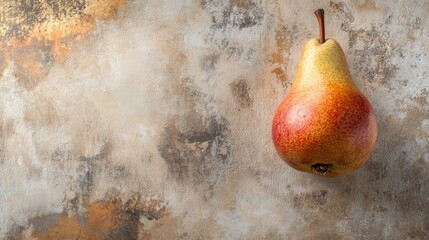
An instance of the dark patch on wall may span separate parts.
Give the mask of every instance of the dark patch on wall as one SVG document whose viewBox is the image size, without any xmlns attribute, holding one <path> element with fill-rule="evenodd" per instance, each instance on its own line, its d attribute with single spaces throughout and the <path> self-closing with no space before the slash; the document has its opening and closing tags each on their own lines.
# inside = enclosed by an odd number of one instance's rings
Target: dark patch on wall
<svg viewBox="0 0 429 240">
<path fill-rule="evenodd" d="M 201 1 L 201 7 L 205 13 L 211 16 L 210 32 L 205 37 L 205 41 L 211 46 L 212 52 L 208 55 L 201 58 L 200 65 L 203 70 L 209 73 L 213 71 L 216 67 L 216 64 L 220 59 L 234 61 L 252 61 L 257 59 L 256 54 L 257 50 L 244 46 L 240 43 L 231 39 L 230 33 L 237 31 L 252 30 L 250 29 L 261 25 L 264 19 L 266 13 L 264 9 L 260 6 L 260 2 L 246 1 L 232 1 L 228 2 L 212 1 Z"/>
<path fill-rule="evenodd" d="M 79 166 L 76 171 L 78 172 L 79 178 L 78 182 L 79 186 L 79 195 L 80 195 L 85 198 L 89 197 L 90 194 L 95 183 L 95 179 L 98 175 L 101 169 L 100 168 L 101 163 L 98 161 L 102 160 L 96 156 L 88 158 L 84 157 L 81 157 L 80 160 Z"/>
<path fill-rule="evenodd" d="M 207 55 L 203 56 L 201 60 L 200 61 L 200 65 L 201 69 L 202 69 L 207 72 L 210 72 L 214 70 L 216 65 L 219 60 L 220 54 L 209 54 L 211 55 Z"/>
<path fill-rule="evenodd" d="M 73 154 L 69 151 L 64 151 L 60 149 L 57 149 L 53 151 L 50 156 L 51 162 L 52 162 L 54 167 L 60 169 L 64 169 L 65 167 L 65 163 L 67 163 L 73 160 Z"/>
<path fill-rule="evenodd" d="M 5 239 L 10 240 L 21 240 L 25 239 L 21 234 L 25 229 L 25 227 L 17 225 L 15 225 L 11 227 L 5 235 L 4 234 Z"/>
<path fill-rule="evenodd" d="M 20 41 L 24 40 L 26 35 L 30 33 L 34 24 L 40 23 L 46 20 L 48 18 L 44 15 L 43 6 L 43 2 L 39 1 L 12 1 L 3 7 L 3 11 L 7 14 L 3 21 L 12 20 L 6 24 L 2 24 L 7 26 L 5 33 L 0 39 L 4 41 L 8 38 L 12 38 L 16 39 Z M 14 18 L 8 18 L 7 13 L 11 14 L 15 14 Z"/>
<path fill-rule="evenodd" d="M 163 139 L 159 147 L 161 155 L 167 163 L 169 171 L 177 180 L 182 181 L 194 180 L 198 182 L 204 178 L 216 172 L 216 168 L 221 168 L 227 161 L 229 154 L 229 148 L 227 140 L 228 128 L 225 120 L 218 121 L 215 117 L 209 119 L 207 124 L 202 123 L 193 130 L 184 131 L 178 128 L 177 123 L 171 123 L 164 128 Z"/>
<path fill-rule="evenodd" d="M 242 55 L 244 52 L 244 51 L 243 47 L 237 46 L 235 46 L 231 44 L 226 50 L 225 48 L 225 53 L 227 54 L 227 58 L 230 59 L 230 58 L 239 59 Z M 248 55 L 251 53 L 247 52 L 248 53 L 244 55 Z M 250 59 L 249 57 L 246 59 Z"/>
<path fill-rule="evenodd" d="M 169 121 L 162 134 L 162 140 L 158 147 L 160 153 L 167 165 L 171 176 L 177 181 L 184 183 L 193 183 L 194 187 L 204 188 L 205 193 L 210 194 L 209 190 L 213 185 L 218 183 L 218 179 L 226 170 L 229 163 L 230 148 L 230 144 L 228 140 L 229 130 L 229 123 L 224 118 L 208 114 L 204 117 L 198 110 L 199 104 L 204 105 L 205 101 L 201 93 L 192 83 L 192 79 L 182 79 L 174 89 L 175 94 L 178 98 L 177 103 L 185 112 L 177 116 L 171 116 Z"/>
<path fill-rule="evenodd" d="M 111 177 L 117 179 L 118 175 L 126 177 L 122 174 L 128 170 L 125 168 L 116 169 L 117 165 L 112 164 L 110 156 L 112 149 L 112 145 L 107 142 L 101 148 L 99 153 L 91 156 L 76 156 L 72 151 L 59 148 L 52 152 L 47 158 L 49 158 L 52 169 L 51 176 L 54 181 L 61 181 L 68 187 L 70 191 L 74 192 L 74 199 L 68 199 L 65 203 L 65 208 L 69 211 L 77 211 L 88 204 L 92 196 L 91 195 L 95 186 L 100 183 L 99 179 L 102 174 L 106 174 Z M 119 179 L 116 181 L 123 180 L 124 179 Z"/>
<path fill-rule="evenodd" d="M 211 1 L 207 0 L 201 0 L 200 2 L 200 6 L 203 10 L 204 9 L 208 6 L 206 5 Z"/>
<path fill-rule="evenodd" d="M 246 81 L 243 79 L 239 79 L 230 84 L 230 86 L 234 99 L 239 106 L 245 108 L 250 107 L 253 103 L 253 101 L 249 93 L 249 88 Z"/>
<path fill-rule="evenodd" d="M 262 19 L 263 19 L 264 15 L 263 11 L 254 4 L 249 4 L 238 7 L 233 3 L 226 6 L 222 9 L 222 13 L 220 19 L 212 15 L 212 29 L 225 29 L 229 27 L 234 28 L 241 30 L 247 28 L 249 28 L 261 23 Z"/>
<path fill-rule="evenodd" d="M 263 21 L 265 13 L 262 7 L 258 6 L 255 2 L 249 1 L 232 1 L 228 2 L 206 1 L 202 1 L 200 6 L 210 14 L 212 21 L 210 28 L 211 28 L 210 34 L 207 36 L 209 41 L 215 44 L 219 49 L 223 50 L 229 46 L 230 42 L 226 33 L 227 29 L 236 30 L 242 30 L 254 27 L 260 25 Z"/>
<path fill-rule="evenodd" d="M 111 145 L 107 142 L 102 148 L 99 154 L 89 157 L 85 157 L 81 156 L 79 159 L 79 166 L 77 169 L 78 175 L 80 176 L 78 182 L 79 186 L 79 190 L 78 194 L 85 199 L 89 197 L 92 190 L 95 184 L 96 179 L 100 173 L 103 169 L 103 163 L 104 165 L 111 152 Z"/>
<path fill-rule="evenodd" d="M 9 232 L 9 239 L 22 239 L 26 236 L 30 236 L 31 238 L 43 240 L 44 239 L 138 239 L 143 225 L 140 221 L 142 217 L 150 221 L 156 221 L 164 217 L 170 213 L 166 202 L 157 197 L 151 196 L 142 196 L 136 193 L 132 198 L 125 201 L 119 197 L 109 197 L 105 200 L 101 200 L 87 205 L 84 212 L 74 212 L 69 216 L 66 211 L 60 214 L 51 214 L 34 217 L 28 220 L 28 227 L 16 227 Z"/>
<path fill-rule="evenodd" d="M 78 16 L 80 17 L 84 16 L 85 12 L 85 8 L 87 7 L 87 3 L 86 0 L 77 0 L 73 1 L 65 0 L 45 0 L 46 2 L 52 10 L 53 16 L 57 19 L 62 19 L 66 17 L 68 15 Z"/>
<path fill-rule="evenodd" d="M 14 74 L 18 79 L 21 85 L 30 90 L 37 86 L 38 83 L 48 75 L 50 69 L 54 64 L 62 61 L 70 50 L 70 45 L 71 41 L 84 37 L 94 30 L 96 19 L 103 20 L 111 19 L 117 15 L 117 9 L 125 4 L 125 0 L 109 0 L 101 2 L 94 0 L 79 0 L 73 1 L 61 0 L 57 1 L 49 0 L 35 0 L 29 1 L 11 0 L 7 0 L 5 4 L 0 5 L 1 18 L 0 25 L 0 49 L 2 61 L 0 61 L 0 71 L 2 72 L 11 62 L 15 62 Z"/>
<path fill-rule="evenodd" d="M 106 170 L 107 174 L 113 179 L 119 182 L 120 181 L 125 181 L 130 175 L 131 174 L 129 170 L 126 166 L 122 165 L 120 165 L 114 164 L 116 165 L 110 165 L 105 167 L 107 168 Z"/>
</svg>

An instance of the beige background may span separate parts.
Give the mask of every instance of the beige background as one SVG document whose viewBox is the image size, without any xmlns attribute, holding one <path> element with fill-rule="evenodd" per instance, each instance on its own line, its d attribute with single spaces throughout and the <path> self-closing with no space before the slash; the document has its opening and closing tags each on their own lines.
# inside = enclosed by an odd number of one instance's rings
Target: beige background
<svg viewBox="0 0 429 240">
<path fill-rule="evenodd" d="M 429 3 L 425 1 L 253 1 L 249 0 L 201 1 L 88 0 L 60 1 L 41 0 L 29 1 L 7 0 L 1 2 L 0 107 L 0 239 L 77 239 L 383 239 L 429 239 L 429 75 L 428 71 L 429 57 Z M 367 164 L 352 175 L 335 179 L 327 179 L 292 170 L 278 158 L 271 142 L 271 121 L 274 111 L 292 83 L 303 45 L 319 33 L 313 11 L 321 7 L 325 9 L 327 37 L 337 39 L 346 54 L 354 80 L 372 104 L 378 118 L 379 136 L 374 154 Z"/>
</svg>

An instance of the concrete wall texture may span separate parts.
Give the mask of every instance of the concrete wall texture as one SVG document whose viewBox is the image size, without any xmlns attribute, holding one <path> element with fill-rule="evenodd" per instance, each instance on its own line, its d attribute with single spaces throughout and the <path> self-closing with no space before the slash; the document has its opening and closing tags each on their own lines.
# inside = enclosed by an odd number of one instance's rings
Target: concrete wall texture
<svg viewBox="0 0 429 240">
<path fill-rule="evenodd" d="M 372 0 L 340 1 L 281 1 L 225 0 L 221 1 L 95 0 L 5 0 L 0 3 L 0 72 L 0 239 L 429 239 L 429 33 L 429 1 L 384 1 Z M 378 119 L 379 135 L 375 150 L 369 162 L 355 173 L 345 177 L 329 179 L 292 170 L 278 157 L 271 142 L 271 121 L 275 110 L 293 81 L 303 45 L 318 34 L 318 26 L 313 11 L 318 8 L 325 8 L 327 37 L 336 39 L 344 49 L 355 82 L 372 103 Z"/>
</svg>

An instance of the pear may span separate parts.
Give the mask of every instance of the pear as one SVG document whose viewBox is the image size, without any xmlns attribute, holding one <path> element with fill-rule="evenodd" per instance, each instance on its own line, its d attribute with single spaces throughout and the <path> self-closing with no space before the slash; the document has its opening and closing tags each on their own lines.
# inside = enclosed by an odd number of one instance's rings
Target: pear
<svg viewBox="0 0 429 240">
<path fill-rule="evenodd" d="M 377 136 L 377 126 L 375 114 L 370 103 L 353 82 L 344 52 L 336 41 L 332 39 L 325 40 L 323 9 L 318 9 L 315 13 L 319 21 L 320 39 L 315 38 L 308 41 L 303 50 L 295 80 L 291 86 L 286 96 L 276 110 L 272 124 L 272 137 L 275 148 L 282 159 L 289 165 L 298 170 L 328 177 L 342 176 L 351 173 L 367 162 L 373 152 Z"/>
</svg>

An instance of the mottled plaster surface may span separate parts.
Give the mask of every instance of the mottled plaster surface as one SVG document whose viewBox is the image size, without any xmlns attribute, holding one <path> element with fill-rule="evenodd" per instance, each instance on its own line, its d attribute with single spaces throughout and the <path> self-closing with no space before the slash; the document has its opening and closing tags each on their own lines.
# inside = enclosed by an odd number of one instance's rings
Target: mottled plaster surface
<svg viewBox="0 0 429 240">
<path fill-rule="evenodd" d="M 429 4 L 425 1 L 262 1 L 240 0 L 223 1 L 87 0 L 65 1 L 39 0 L 30 1 L 8 0 L 0 2 L 0 71 L 0 239 L 332 239 L 429 239 L 429 72 L 429 40 Z M 354 174 L 336 179 L 327 179 L 295 171 L 281 161 L 271 143 L 271 118 L 293 80 L 302 48 L 308 39 L 318 34 L 314 10 L 321 7 L 326 11 L 327 36 L 338 40 L 346 53 L 354 80 L 371 102 L 378 118 L 379 136 L 374 154 L 368 163 Z"/>
</svg>

